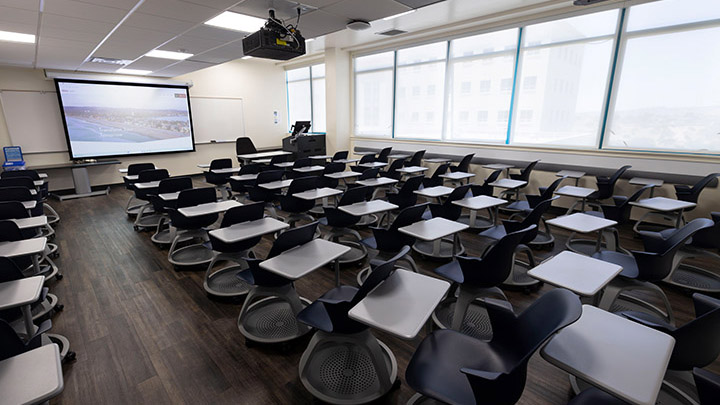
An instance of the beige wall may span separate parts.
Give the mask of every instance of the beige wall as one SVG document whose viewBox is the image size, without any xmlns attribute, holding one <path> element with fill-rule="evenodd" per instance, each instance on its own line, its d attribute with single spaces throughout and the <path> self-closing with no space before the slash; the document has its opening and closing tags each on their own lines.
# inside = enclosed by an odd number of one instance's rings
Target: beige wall
<svg viewBox="0 0 720 405">
<path fill-rule="evenodd" d="M 238 97 L 243 98 L 245 129 L 247 136 L 251 137 L 257 148 L 279 146 L 287 130 L 287 119 L 286 94 L 284 70 L 272 61 L 252 60 L 237 60 L 174 78 L 181 81 L 192 81 L 194 85 L 190 90 L 191 96 L 230 97 Z M 161 167 L 168 169 L 172 175 L 194 174 L 202 171 L 195 166 L 199 163 L 206 163 L 215 158 L 234 157 L 235 148 L 234 143 L 196 145 L 196 152 L 121 158 L 122 166 L 102 166 L 89 169 L 92 185 L 99 185 L 121 182 L 117 169 L 132 163 L 150 161 Z M 53 80 L 46 80 L 42 71 L 24 68 L 0 67 L 0 89 L 54 91 Z M 31 154 L 24 156 L 28 165 L 40 165 L 69 162 L 69 155 L 64 152 Z M 51 190 L 72 188 L 73 184 L 69 169 L 49 171 Z M 11 144 L 4 116 L 0 109 L 0 146 L 6 146 Z M 278 111 L 280 119 L 276 125 L 273 120 L 273 111 Z"/>
</svg>

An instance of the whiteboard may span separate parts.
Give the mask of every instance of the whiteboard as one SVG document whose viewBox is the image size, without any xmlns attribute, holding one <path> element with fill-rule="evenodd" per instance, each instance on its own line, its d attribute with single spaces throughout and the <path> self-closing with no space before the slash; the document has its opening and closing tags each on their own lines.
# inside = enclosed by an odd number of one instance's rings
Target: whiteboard
<svg viewBox="0 0 720 405">
<path fill-rule="evenodd" d="M 60 152 L 67 151 L 67 144 L 58 102 L 56 92 L 52 91 L 43 92 L 37 91 L 21 91 L 3 90 L 0 94 L 0 99 L 12 144 L 21 146 L 23 153 L 52 152 Z"/>
<path fill-rule="evenodd" d="M 21 146 L 24 153 L 64 152 L 68 150 L 56 92 L 52 91 L 27 91 L 1 90 L 0 99 L 12 144 Z M 218 142 L 225 141 L 235 141 L 236 138 L 245 136 L 245 130 L 242 98 L 196 97 L 190 98 L 195 143 L 209 143 L 214 140 Z"/>
<path fill-rule="evenodd" d="M 245 128 L 243 110 L 243 100 L 239 98 L 197 97 L 190 96 L 190 99 L 195 143 L 209 143 L 212 141 L 230 141 L 234 142 L 236 138 L 245 136 Z"/>
</svg>

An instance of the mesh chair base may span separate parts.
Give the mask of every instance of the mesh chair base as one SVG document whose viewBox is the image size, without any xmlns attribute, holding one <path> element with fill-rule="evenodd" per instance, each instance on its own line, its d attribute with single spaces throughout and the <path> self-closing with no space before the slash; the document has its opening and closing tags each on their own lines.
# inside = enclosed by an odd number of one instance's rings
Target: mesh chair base
<svg viewBox="0 0 720 405">
<path fill-rule="evenodd" d="M 53 311 L 56 307 L 59 301 L 58 297 L 53 294 L 47 294 L 46 299 L 38 305 L 32 305 L 32 317 L 33 321 L 52 315 Z"/>
<path fill-rule="evenodd" d="M 70 343 L 68 339 L 63 335 L 53 334 L 47 333 L 42 336 L 42 345 L 44 346 L 50 344 L 57 344 L 59 347 L 60 357 L 61 361 L 70 360 L 74 360 L 75 354 L 69 350 L 70 348 Z"/>
<path fill-rule="evenodd" d="M 425 257 L 442 260 L 449 260 L 458 255 L 462 255 L 465 251 L 465 247 L 461 244 L 456 248 L 454 248 L 453 239 L 440 239 L 430 242 L 422 241 L 418 240 L 413 246 L 413 250 Z"/>
<path fill-rule="evenodd" d="M 407 401 L 406 405 L 442 405 L 443 403 L 432 398 L 422 395 L 424 394 L 416 393 Z"/>
<path fill-rule="evenodd" d="M 238 319 L 238 329 L 247 340 L 263 343 L 280 343 L 294 340 L 310 332 L 311 328 L 297 321 L 297 314 L 312 302 L 298 296 L 293 287 L 289 286 L 289 289 L 281 288 L 277 290 L 278 296 L 267 296 L 271 289 L 259 287 L 251 288 L 246 299 Z M 259 300 L 255 298 L 266 297 Z M 259 293 L 260 289 L 265 291 Z"/>
<path fill-rule="evenodd" d="M 369 214 L 371 215 L 366 215 L 362 216 L 361 220 L 355 225 L 357 226 L 369 226 L 378 222 L 379 219 L 377 215 L 373 214 Z"/>
<path fill-rule="evenodd" d="M 711 293 L 720 293 L 720 276 L 713 272 L 694 266 L 681 264 L 678 268 L 669 275 L 663 282 L 683 288 L 695 291 Z"/>
<path fill-rule="evenodd" d="M 195 244 L 187 246 L 169 250 L 168 259 L 170 263 L 176 266 L 188 266 L 203 265 L 209 263 L 213 257 L 213 252 L 202 244 Z M 180 239 L 176 235 L 176 241 Z"/>
<path fill-rule="evenodd" d="M 478 301 L 469 304 L 462 323 L 460 327 L 460 332 L 464 334 L 478 339 L 487 341 L 492 338 L 492 329 L 487 311 Z M 456 306 L 456 298 L 450 298 L 440 303 L 436 308 L 432 315 L 432 319 L 435 326 L 441 329 L 450 329 L 454 318 L 454 314 Z"/>
<path fill-rule="evenodd" d="M 602 292 L 598 306 L 601 309 L 611 312 L 636 311 L 648 313 L 658 317 L 674 326 L 674 318 L 670 304 L 665 294 L 662 289 L 653 283 L 630 279 L 620 276 L 616 276 L 605 288 Z M 637 297 L 631 296 L 626 293 L 633 290 L 641 290 L 655 295 L 663 301 L 665 308 L 661 309 L 654 305 Z"/>
<path fill-rule="evenodd" d="M 302 355 L 299 366 L 300 379 L 307 390 L 315 397 L 327 403 L 340 404 L 358 404 L 370 402 L 384 396 L 392 389 L 397 377 L 397 361 L 389 348 L 375 337 L 368 329 L 355 334 L 332 334 L 321 331 L 316 332 Z"/>
<path fill-rule="evenodd" d="M 669 405 L 700 405 L 695 387 L 693 382 L 681 380 L 670 375 L 675 373 L 669 369 L 666 374 L 656 400 L 656 404 Z M 578 378 L 573 375 L 569 375 L 570 382 L 572 391 L 577 395 L 584 390 L 595 387 L 584 380 Z"/>
<path fill-rule="evenodd" d="M 203 285 L 206 292 L 211 295 L 221 297 L 239 297 L 247 294 L 251 288 L 249 284 L 236 275 L 248 267 L 247 264 L 242 258 L 246 252 L 228 253 L 218 253 L 216 252 L 207 269 L 204 280 Z M 213 272 L 214 264 L 219 261 L 227 261 L 234 262 L 235 264 Z"/>
</svg>

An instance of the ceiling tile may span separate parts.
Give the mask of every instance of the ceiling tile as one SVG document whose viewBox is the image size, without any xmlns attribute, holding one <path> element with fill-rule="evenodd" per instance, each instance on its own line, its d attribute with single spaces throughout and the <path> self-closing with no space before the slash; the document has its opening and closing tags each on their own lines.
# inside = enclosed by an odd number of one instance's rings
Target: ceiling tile
<svg viewBox="0 0 720 405">
<path fill-rule="evenodd" d="M 220 47 L 194 56 L 190 58 L 193 61 L 198 61 L 216 64 L 224 63 L 228 61 L 237 59 L 243 56 L 243 49 L 241 40 L 236 42 L 230 43 Z"/>
<path fill-rule="evenodd" d="M 142 29 L 131 27 L 120 26 L 113 34 L 98 50 L 93 56 L 99 56 L 124 59 L 135 59 L 143 55 L 163 43 L 171 39 L 175 34 L 169 33 Z"/>
<path fill-rule="evenodd" d="M 4 6 L 9 7 L 16 8 L 33 11 L 39 11 L 40 0 L 0 0 L 0 6 Z"/>
<path fill-rule="evenodd" d="M 240 13 L 265 19 L 269 17 L 268 10 L 269 8 L 267 0 L 246 0 L 246 1 L 232 8 L 231 10 Z M 297 14 L 296 10 L 297 2 L 285 0 L 274 0 L 273 5 L 276 11 L 276 17 L 290 23 L 290 20 L 293 20 L 293 25 Z M 311 12 L 313 8 L 303 12 Z"/>
<path fill-rule="evenodd" d="M 31 24 L 37 25 L 38 15 L 39 13 L 36 11 L 32 11 L 23 9 L 7 7 L 0 6 L 0 30 L 3 27 L 4 23 Z"/>
<path fill-rule="evenodd" d="M 82 0 L 83 2 L 92 4 L 96 5 L 100 5 L 118 8 L 126 10 L 132 9 L 140 0 Z"/>
<path fill-rule="evenodd" d="M 92 46 L 83 47 L 81 46 L 58 46 L 58 44 L 49 41 L 39 43 L 38 53 L 37 66 L 45 68 L 66 69 L 74 70 L 80 65 L 92 50 Z M 68 43 L 63 41 L 64 44 Z"/>
<path fill-rule="evenodd" d="M 44 19 L 48 14 L 52 14 L 70 17 L 81 17 L 88 20 L 116 24 L 127 14 L 127 10 L 117 8 L 98 5 L 72 0 L 53 0 L 44 2 Z"/>
<path fill-rule="evenodd" d="M 201 53 L 210 49 L 223 45 L 226 41 L 214 40 L 189 36 L 190 35 L 182 35 L 163 45 L 158 49 L 172 51 L 178 51 L 196 54 Z"/>
<path fill-rule="evenodd" d="M 349 19 L 357 19 L 361 20 L 372 21 L 411 10 L 411 8 L 392 1 L 382 0 L 365 0 L 361 1 L 349 0 L 345 0 L 323 8 L 326 12 L 345 17 Z"/>
<path fill-rule="evenodd" d="M 172 77 L 178 76 L 184 74 L 198 70 L 213 66 L 212 64 L 200 62 L 188 61 L 183 61 L 174 65 L 162 70 L 155 72 L 153 72 L 153 76 Z"/>
<path fill-rule="evenodd" d="M 177 0 L 147 0 L 136 10 L 139 12 L 156 15 L 157 16 L 192 22 L 195 23 L 203 22 L 219 14 L 218 10 L 213 8 L 207 7 L 192 3 L 189 3 Z"/>
<path fill-rule="evenodd" d="M 208 7 L 211 7 L 217 10 L 224 10 L 229 8 L 242 1 L 243 0 L 181 0 L 184 2 L 191 3 Z"/>
<path fill-rule="evenodd" d="M 0 30 L 21 33 L 35 35 L 37 30 L 37 22 L 29 24 L 27 23 L 20 23 L 8 22 L 0 21 Z"/>
<path fill-rule="evenodd" d="M 203 25 L 198 26 L 187 32 L 183 35 L 189 35 L 195 37 L 209 39 L 215 39 L 227 42 L 243 38 L 247 33 L 232 30 L 222 29 L 203 24 Z"/>
<path fill-rule="evenodd" d="M 93 72 L 112 73 L 117 71 L 122 66 L 108 64 L 88 62 L 84 62 L 77 70 L 82 71 Z"/>
<path fill-rule="evenodd" d="M 126 68 L 133 69 L 146 70 L 155 71 L 160 70 L 168 66 L 173 64 L 178 61 L 164 59 L 147 57 L 143 57 L 129 65 L 125 66 Z"/>
<path fill-rule="evenodd" d="M 322 10 L 317 10 L 302 16 L 299 26 L 299 29 L 304 38 L 313 38 L 330 33 L 345 29 L 347 21 L 346 18 L 327 13 Z"/>
<path fill-rule="evenodd" d="M 115 25 L 112 23 L 93 21 L 86 19 L 50 14 L 43 15 L 41 25 L 41 36 L 44 29 L 49 29 L 47 30 L 73 31 L 83 33 L 103 35 L 103 37 L 112 30 Z"/>
<path fill-rule="evenodd" d="M 0 64 L 19 65 L 32 65 L 34 60 L 35 50 L 35 46 L 32 44 L 28 44 L 5 42 L 0 42 Z"/>
<path fill-rule="evenodd" d="M 142 13 L 135 12 L 123 24 L 123 26 L 147 29 L 172 33 L 178 35 L 187 30 L 193 27 L 195 23 L 191 22 Z"/>
<path fill-rule="evenodd" d="M 343 1 L 341 0 L 304 0 L 300 3 L 307 5 L 319 8 L 325 7 L 329 5 L 337 3 Z"/>
</svg>

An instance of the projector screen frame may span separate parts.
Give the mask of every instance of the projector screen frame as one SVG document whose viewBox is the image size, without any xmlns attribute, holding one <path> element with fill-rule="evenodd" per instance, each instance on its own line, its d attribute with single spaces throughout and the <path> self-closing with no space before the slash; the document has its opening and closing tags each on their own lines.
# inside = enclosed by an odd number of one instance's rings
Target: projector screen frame
<svg viewBox="0 0 720 405">
<path fill-rule="evenodd" d="M 195 143 L 193 123 L 189 91 L 189 85 L 173 84 L 141 83 L 104 80 L 57 78 L 53 78 L 56 90 L 65 136 L 70 160 L 114 158 L 166 154 L 196 152 L 197 148 Z M 192 149 L 176 151 L 164 151 L 122 154 L 89 156 L 76 157 L 74 154 L 67 125 L 64 107 L 59 82 L 90 84 L 131 86 L 140 87 L 146 87 L 169 88 L 185 90 L 190 128 L 190 133 Z"/>
</svg>

